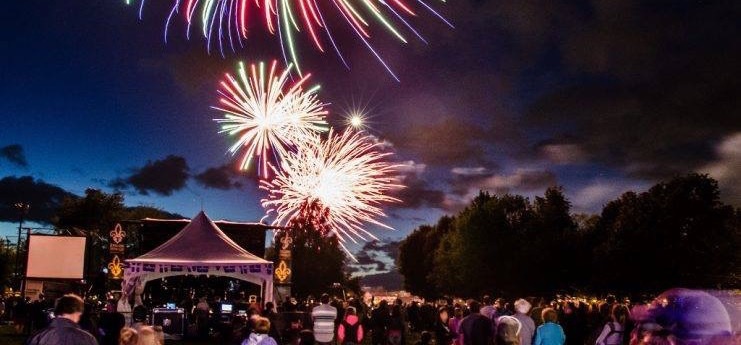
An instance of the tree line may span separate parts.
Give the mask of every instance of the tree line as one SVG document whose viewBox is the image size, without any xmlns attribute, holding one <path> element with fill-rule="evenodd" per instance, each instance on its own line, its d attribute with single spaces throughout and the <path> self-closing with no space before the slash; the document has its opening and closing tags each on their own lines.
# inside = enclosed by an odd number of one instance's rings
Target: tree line
<svg viewBox="0 0 741 345">
<path fill-rule="evenodd" d="M 38 207 L 48 208 L 52 210 L 46 219 L 41 222 L 54 228 L 54 233 L 87 237 L 85 274 L 86 279 L 92 283 L 96 291 L 105 291 L 107 287 L 115 287 L 116 283 L 110 283 L 101 269 L 107 265 L 107 256 L 108 234 L 120 220 L 148 218 L 179 219 L 185 218 L 178 214 L 168 212 L 151 206 L 126 206 L 124 202 L 124 195 L 118 192 L 114 193 L 107 193 L 97 189 L 86 189 L 84 197 L 70 194 L 63 197 L 59 205 L 53 209 L 48 205 L 40 205 L 31 204 L 31 208 Z M 0 289 L 9 286 L 18 286 L 18 280 L 14 281 L 13 276 L 16 253 L 14 245 L 0 246 Z M 25 234 L 21 240 L 20 261 L 22 265 L 26 260 L 26 239 Z"/>
<path fill-rule="evenodd" d="M 436 224 L 419 226 L 401 244 L 397 265 L 404 278 L 404 288 L 408 291 L 427 298 L 446 296 L 475 297 L 488 293 L 506 296 L 546 296 L 558 293 L 584 293 L 593 294 L 618 293 L 634 296 L 657 293 L 671 287 L 706 288 L 740 288 L 741 236 L 739 229 L 741 210 L 721 202 L 718 183 L 706 175 L 690 174 L 659 183 L 642 193 L 627 192 L 606 204 L 599 215 L 571 215 L 571 204 L 560 187 L 552 187 L 533 200 L 514 194 L 493 195 L 483 191 L 456 215 L 441 217 Z"/>
</svg>

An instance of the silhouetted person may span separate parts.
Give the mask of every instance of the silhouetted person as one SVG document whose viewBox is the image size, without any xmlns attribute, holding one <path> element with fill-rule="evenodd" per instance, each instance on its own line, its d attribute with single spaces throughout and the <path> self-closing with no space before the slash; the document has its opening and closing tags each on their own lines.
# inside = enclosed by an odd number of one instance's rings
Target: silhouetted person
<svg viewBox="0 0 741 345">
<path fill-rule="evenodd" d="M 487 317 L 479 313 L 481 309 L 480 304 L 474 300 L 469 303 L 469 309 L 471 313 L 462 320 L 459 326 L 459 334 L 462 338 L 462 345 L 489 345 L 491 342 L 493 333 L 492 326 L 492 321 Z"/>
<path fill-rule="evenodd" d="M 372 345 L 381 345 L 386 344 L 387 335 L 387 331 L 391 321 L 390 318 L 390 311 L 388 307 L 388 303 L 386 300 L 382 300 L 377 308 L 373 310 L 371 314 L 372 336 Z"/>
<path fill-rule="evenodd" d="M 449 327 L 449 316 L 447 308 L 441 306 L 438 311 L 438 316 L 434 326 L 434 332 L 436 341 L 436 345 L 451 345 L 454 337 L 453 333 Z"/>
<path fill-rule="evenodd" d="M 117 345 L 119 341 L 119 336 L 121 331 L 125 325 L 125 318 L 123 314 L 114 312 L 112 313 L 104 313 L 102 314 L 99 322 L 99 326 L 101 330 L 101 336 L 100 341 L 101 345 Z"/>
<path fill-rule="evenodd" d="M 49 326 L 32 337 L 28 344 L 31 345 L 97 345 L 98 343 L 93 335 L 83 330 L 79 327 L 78 323 L 84 310 L 84 302 L 80 297 L 72 294 L 69 294 L 62 297 L 57 300 L 54 312 L 56 316 L 51 322 Z"/>
</svg>

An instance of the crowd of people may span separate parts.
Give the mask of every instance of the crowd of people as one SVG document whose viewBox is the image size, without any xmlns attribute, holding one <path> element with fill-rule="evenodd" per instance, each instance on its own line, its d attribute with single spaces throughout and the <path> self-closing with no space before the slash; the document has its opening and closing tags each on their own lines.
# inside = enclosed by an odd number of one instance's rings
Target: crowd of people
<svg viewBox="0 0 741 345">
<path fill-rule="evenodd" d="M 210 343 L 252 345 L 360 345 L 591 345 L 720 345 L 741 343 L 741 339 L 733 331 L 727 311 L 718 299 L 702 291 L 675 289 L 662 294 L 652 304 L 631 306 L 627 300 L 619 301 L 611 296 L 599 301 L 574 298 L 565 298 L 547 302 L 542 299 L 520 299 L 509 301 L 484 296 L 480 302 L 475 300 L 462 301 L 444 300 L 433 303 L 414 301 L 405 304 L 400 300 L 341 300 L 324 294 L 318 300 L 308 299 L 301 304 L 289 297 L 279 303 L 251 303 L 247 315 L 235 317 L 221 324 L 222 329 L 214 329 L 214 325 L 204 321 L 209 328 L 205 341 Z M 80 344 L 125 345 L 164 345 L 165 336 L 161 327 L 146 325 L 150 321 L 136 316 L 129 325 L 121 313 L 104 311 L 95 325 L 90 323 L 83 300 L 75 295 L 65 295 L 57 300 L 53 310 L 53 317 L 30 337 L 29 344 L 38 345 Z M 209 309 L 209 304 L 202 298 L 193 309 Z"/>
<path fill-rule="evenodd" d="M 570 299 L 549 303 L 519 299 L 513 303 L 484 296 L 481 302 L 472 300 L 465 302 L 441 301 L 437 303 L 424 303 L 415 301 L 405 305 L 400 299 L 390 302 L 383 300 L 369 305 L 352 299 L 344 303 L 328 300 L 324 295 L 318 306 L 314 307 L 311 313 L 314 323 L 313 330 L 321 344 L 335 341 L 341 345 L 352 345 L 362 342 L 364 335 L 369 334 L 371 345 L 396 345 L 407 344 L 412 339 L 418 339 L 418 345 L 538 345 L 620 345 L 627 342 L 629 330 L 628 318 L 629 307 L 611 297 L 601 302 L 588 303 L 578 299 Z"/>
</svg>

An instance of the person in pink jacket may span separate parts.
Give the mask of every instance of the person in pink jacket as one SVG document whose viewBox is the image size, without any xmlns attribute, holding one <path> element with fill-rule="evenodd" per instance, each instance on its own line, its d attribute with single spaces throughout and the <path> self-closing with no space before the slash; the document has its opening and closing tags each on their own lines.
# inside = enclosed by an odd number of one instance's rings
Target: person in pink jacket
<svg viewBox="0 0 741 345">
<path fill-rule="evenodd" d="M 364 334 L 363 328 L 357 315 L 354 307 L 348 307 L 345 314 L 345 317 L 340 324 L 338 328 L 338 340 L 341 345 L 357 345 L 362 343 Z"/>
</svg>

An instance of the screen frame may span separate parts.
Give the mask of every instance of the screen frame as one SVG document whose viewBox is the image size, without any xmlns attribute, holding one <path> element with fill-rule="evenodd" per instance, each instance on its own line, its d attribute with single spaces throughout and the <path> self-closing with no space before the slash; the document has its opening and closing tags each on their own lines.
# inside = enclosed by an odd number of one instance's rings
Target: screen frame
<svg viewBox="0 0 741 345">
<path fill-rule="evenodd" d="M 221 304 L 221 313 L 232 313 L 234 309 L 234 305 L 233 304 L 225 303 L 226 304 Z M 228 306 L 228 310 L 224 310 L 227 309 L 224 307 Z"/>
<path fill-rule="evenodd" d="M 26 256 L 24 274 L 24 279 L 45 280 L 56 280 L 60 281 L 79 280 L 84 280 L 86 276 L 88 265 L 88 254 L 89 241 L 87 241 L 87 236 L 63 235 L 39 234 L 33 234 L 29 233 L 26 244 Z M 77 238 L 81 238 L 84 240 L 82 274 L 80 278 L 74 278 L 64 277 L 66 278 L 54 277 L 30 276 L 28 275 L 30 266 L 29 264 L 30 254 L 31 238 L 33 237 Z"/>
</svg>

